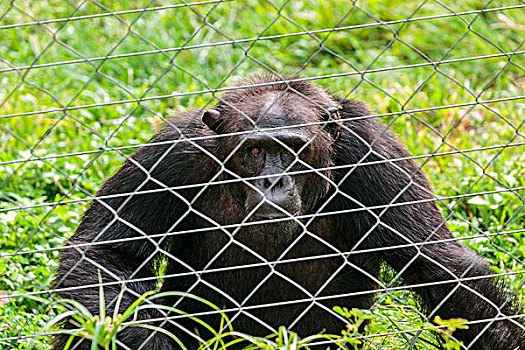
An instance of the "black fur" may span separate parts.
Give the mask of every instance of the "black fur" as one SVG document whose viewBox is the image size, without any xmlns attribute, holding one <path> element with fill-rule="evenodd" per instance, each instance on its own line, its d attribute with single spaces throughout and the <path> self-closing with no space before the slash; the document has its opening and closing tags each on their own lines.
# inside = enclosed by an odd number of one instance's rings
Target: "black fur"
<svg viewBox="0 0 525 350">
<path fill-rule="evenodd" d="M 233 320 L 234 329 L 254 335 L 266 335 L 275 331 L 279 325 L 289 325 L 302 314 L 292 328 L 303 336 L 326 330 L 338 334 L 345 322 L 329 311 L 335 305 L 366 308 L 372 304 L 381 262 L 385 261 L 398 271 L 407 284 L 414 285 L 425 310 L 445 319 L 459 317 L 474 321 L 498 316 L 498 306 L 504 316 L 520 312 L 515 300 L 491 278 L 478 278 L 462 282 L 432 283 L 486 275 L 492 272 L 486 262 L 461 243 L 448 241 L 414 247 L 408 244 L 449 239 L 453 237 L 432 199 L 427 180 L 413 161 L 400 159 L 409 156 L 403 145 L 381 124 L 363 117 L 370 113 L 362 103 L 334 97 L 312 84 L 303 82 L 271 84 L 275 77 L 253 77 L 240 83 L 251 85 L 270 83 L 264 86 L 234 90 L 225 94 L 210 112 L 189 111 L 173 118 L 154 138 L 153 142 L 172 141 L 142 148 L 99 190 L 97 199 L 88 209 L 70 244 L 87 244 L 111 240 L 115 242 L 62 251 L 56 282 L 57 294 L 80 302 L 98 314 L 99 288 L 75 288 L 98 283 L 97 270 L 102 269 L 103 282 L 139 281 L 127 282 L 121 309 L 128 307 L 140 295 L 155 288 L 156 258 L 165 255 L 168 261 L 162 291 L 189 291 L 227 309 L 243 308 L 245 312 Z M 235 154 L 244 154 L 247 134 L 228 136 L 231 132 L 252 130 L 254 121 L 258 127 L 274 128 L 305 123 L 314 125 L 278 130 L 264 141 L 263 147 L 274 145 L 274 136 L 289 136 L 294 130 L 315 139 L 299 154 L 306 164 L 292 166 L 288 171 L 329 168 L 319 172 L 307 172 L 269 181 L 279 195 L 288 194 L 284 206 L 298 216 L 321 212 L 307 226 L 308 232 L 302 232 L 310 217 L 252 225 L 261 217 L 247 219 L 248 226 L 236 229 L 261 195 L 256 188 L 266 188 L 263 180 L 250 180 L 250 186 L 235 180 L 237 176 L 245 177 L 276 174 L 266 163 L 259 172 L 249 173 L 241 156 L 228 157 L 239 143 L 243 144 Z M 512 349 L 525 346 L 522 328 L 509 321 L 498 321 L 491 324 L 475 342 L 470 344 L 487 323 L 472 324 L 468 330 L 456 332 L 456 336 L 474 349 Z M 175 343 L 163 334 L 132 326 L 119 334 L 119 340 L 133 350 L 151 335 L 142 349 L 176 349 Z M 162 325 L 177 335 L 192 349 L 197 346 L 194 338 L 178 325 L 194 333 L 195 323 L 176 318 Z M 121 287 L 119 282 L 103 287 L 109 312 Z M 186 300 L 177 306 L 188 312 L 210 310 L 199 303 Z M 161 311 L 151 311 L 138 314 L 141 320 L 163 317 Z M 67 338 L 59 335 L 55 341 L 54 349 L 62 349 Z M 192 272 L 237 266 L 231 269 L 197 274 Z M 288 262 L 270 266 L 265 260 L 272 262 L 279 258 Z M 147 193 L 104 198 L 110 195 L 137 192 Z M 328 114 L 341 122 L 326 124 Z M 77 343 L 77 349 L 89 349 L 89 343 Z M 214 317 L 205 318 L 214 327 L 218 326 Z M 312 259 L 292 259 L 322 255 L 327 257 Z M 176 303 L 176 299 L 159 301 L 168 305 Z M 208 266 L 209 261 L 222 249 L 221 254 Z M 347 257 L 336 253 L 355 251 Z M 206 337 L 206 331 L 199 329 L 200 335 Z M 219 230 L 216 225 L 231 225 Z M 180 186 L 197 185 L 183 190 Z M 227 169 L 221 172 L 222 161 Z M 227 312 L 233 318 L 237 312 Z M 168 231 L 168 238 L 160 238 Z"/>
</svg>

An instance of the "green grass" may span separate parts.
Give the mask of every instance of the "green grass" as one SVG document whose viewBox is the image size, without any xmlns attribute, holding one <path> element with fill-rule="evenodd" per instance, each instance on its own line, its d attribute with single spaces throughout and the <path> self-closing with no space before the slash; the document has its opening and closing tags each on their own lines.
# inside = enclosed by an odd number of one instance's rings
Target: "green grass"
<svg viewBox="0 0 525 350">
<path fill-rule="evenodd" d="M 14 71 L 0 71 L 0 116 L 221 88 L 234 77 L 270 69 L 287 73 L 301 72 L 302 77 L 322 77 L 316 83 L 337 93 L 365 101 L 400 136 L 414 155 L 443 154 L 417 159 L 429 177 L 436 194 L 448 198 L 439 204 L 450 226 L 459 237 L 480 236 L 465 242 L 491 260 L 498 272 L 522 271 L 525 252 L 523 244 L 525 177 L 524 99 L 470 106 L 456 105 L 525 95 L 525 54 L 512 55 L 512 65 L 506 56 L 447 63 L 408 68 L 388 69 L 407 65 L 523 51 L 525 13 L 524 8 L 385 25 L 361 26 L 365 24 L 434 16 L 521 4 L 514 1 L 463 1 L 427 2 L 403 1 L 362 1 L 354 9 L 349 1 L 274 1 L 276 9 L 266 2 L 252 0 L 205 5 L 49 24 L 0 29 L 0 70 L 26 66 L 204 44 L 226 42 L 261 37 L 265 39 L 160 53 Z M 105 106 L 0 119 L 0 210 L 89 197 L 133 150 L 96 152 L 102 148 L 130 146 L 147 142 L 163 119 L 187 108 L 213 103 L 214 95 L 206 93 Z M 5 266 L 0 283 L 0 294 L 20 294 L 43 291 L 51 284 L 59 250 L 48 250 L 59 247 L 74 232 L 87 202 L 0 212 L 0 267 Z M 7 338 L 35 334 L 58 312 L 54 306 L 27 298 L 0 299 L 0 348 L 26 349 L 31 340 L 2 341 Z M 0 1 L 0 26 L 49 19 L 103 13 L 108 10 L 89 1 L 75 12 L 75 1 L 42 1 L 18 0 L 13 5 L 31 15 L 23 14 L 7 1 Z M 376 332 L 390 332 L 392 328 L 420 324 L 416 312 L 393 312 Z M 113 11 L 144 8 L 149 1 L 103 1 L 97 2 Z M 335 28 L 353 27 L 347 30 L 269 39 L 263 37 Z M 4 163 L 33 157 L 74 154 L 42 161 Z M 506 278 L 515 288 L 525 281 L 520 273 Z M 390 114 L 440 106 L 457 107 L 395 115 Z M 394 294 L 409 305 L 416 304 L 409 292 Z M 390 310 L 397 304 L 388 298 L 382 300 L 379 310 Z M 388 344 L 403 344 L 403 336 L 390 336 Z M 47 340 L 43 337 L 36 339 L 36 348 L 46 348 Z M 171 5 L 177 1 L 153 1 L 150 6 Z M 488 239 L 481 234 L 511 232 Z M 468 193 L 487 193 L 466 198 L 453 197 Z M 42 250 L 42 252 L 5 256 L 12 253 Z M 482 149 L 511 143 L 513 147 Z M 206 17 L 206 26 L 196 11 Z M 94 153 L 74 155 L 88 150 Z M 367 70 L 380 71 L 355 74 Z"/>
</svg>

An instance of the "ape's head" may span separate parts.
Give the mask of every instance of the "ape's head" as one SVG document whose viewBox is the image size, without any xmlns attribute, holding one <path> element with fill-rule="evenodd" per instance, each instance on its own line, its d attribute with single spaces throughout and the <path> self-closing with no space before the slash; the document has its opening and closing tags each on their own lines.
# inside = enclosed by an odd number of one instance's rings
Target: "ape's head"
<svg viewBox="0 0 525 350">
<path fill-rule="evenodd" d="M 328 192 L 331 175 L 330 170 L 321 170 L 333 165 L 333 154 L 332 145 L 337 135 L 338 127 L 336 123 L 326 123 L 337 116 L 338 103 L 326 92 L 311 84 L 301 82 L 286 84 L 274 84 L 234 90 L 223 96 L 218 104 L 212 109 L 205 111 L 202 119 L 207 126 L 219 135 L 237 134 L 217 139 L 217 157 L 224 162 L 228 178 L 242 178 L 231 189 L 235 198 L 243 208 L 250 221 L 286 218 L 305 214 L 312 210 Z M 255 85 L 261 82 L 257 78 L 241 81 L 241 85 Z"/>
</svg>

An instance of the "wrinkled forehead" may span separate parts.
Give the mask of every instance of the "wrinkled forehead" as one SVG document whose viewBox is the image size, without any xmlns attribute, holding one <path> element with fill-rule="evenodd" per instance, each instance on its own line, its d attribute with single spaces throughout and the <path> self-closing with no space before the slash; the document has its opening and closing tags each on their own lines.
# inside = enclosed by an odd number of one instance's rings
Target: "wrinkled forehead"
<svg viewBox="0 0 525 350">
<path fill-rule="evenodd" d="M 263 95 L 259 105 L 253 116 L 255 122 L 258 128 L 275 128 L 284 127 L 291 132 L 295 129 L 297 133 L 302 132 L 303 134 L 308 131 L 308 127 L 298 127 L 308 122 L 315 120 L 315 105 L 301 97 L 295 94 L 278 92 L 270 92 Z M 299 126 L 290 128 L 290 126 L 298 125 Z"/>
<path fill-rule="evenodd" d="M 250 144 L 253 143 L 266 142 L 270 140 L 280 143 L 290 145 L 295 145 L 299 146 L 304 144 L 308 142 L 310 138 L 310 135 L 308 131 L 305 127 L 292 127 L 294 128 L 274 129 L 265 129 L 253 130 L 253 132 L 245 135 L 242 138 Z"/>
<path fill-rule="evenodd" d="M 262 94 L 253 94 L 246 98 L 228 101 L 233 108 L 232 118 L 228 120 L 228 130 L 244 132 L 240 135 L 236 136 L 230 140 L 230 145 L 235 145 L 241 142 L 252 145 L 264 143 L 266 148 L 272 140 L 276 144 L 299 147 L 318 138 L 322 124 L 318 123 L 323 121 L 323 107 L 319 106 L 296 93 L 277 91 L 269 91 Z M 328 105 L 332 101 L 327 98 L 323 105 Z"/>
</svg>

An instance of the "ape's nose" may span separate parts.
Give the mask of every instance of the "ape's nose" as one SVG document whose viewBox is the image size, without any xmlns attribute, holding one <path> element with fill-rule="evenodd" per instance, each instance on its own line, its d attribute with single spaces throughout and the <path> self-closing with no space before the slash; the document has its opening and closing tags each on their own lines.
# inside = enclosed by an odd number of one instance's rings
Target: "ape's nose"
<svg viewBox="0 0 525 350">
<path fill-rule="evenodd" d="M 277 193 L 282 192 L 284 193 L 289 192 L 293 189 L 294 181 L 292 177 L 288 175 L 280 174 L 270 174 L 268 175 L 261 175 L 266 177 L 257 180 L 254 184 L 257 188 L 268 195 L 270 193 Z"/>
<path fill-rule="evenodd" d="M 295 202 L 294 189 L 295 183 L 293 178 L 288 175 L 277 174 L 273 176 L 269 176 L 255 181 L 254 185 L 263 193 L 258 195 L 259 201 L 266 199 L 260 206 L 256 212 L 256 216 L 268 218 L 276 218 L 289 216 L 285 213 L 295 213 Z"/>
</svg>

